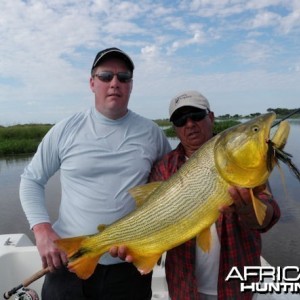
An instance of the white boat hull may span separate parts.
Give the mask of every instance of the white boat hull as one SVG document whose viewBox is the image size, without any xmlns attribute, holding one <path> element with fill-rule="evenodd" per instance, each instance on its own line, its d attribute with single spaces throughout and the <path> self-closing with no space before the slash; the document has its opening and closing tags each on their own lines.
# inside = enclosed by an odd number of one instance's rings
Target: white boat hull
<svg viewBox="0 0 300 300">
<path fill-rule="evenodd" d="M 36 248 L 25 234 L 8 234 L 6 235 L 0 235 L 0 271 L 1 275 L 0 286 L 0 297 L 13 288 L 17 286 L 42 268 L 39 254 Z M 157 266 L 154 271 L 152 282 L 153 295 L 152 300 L 169 300 L 167 285 L 165 279 L 164 268 Z M 30 288 L 36 291 L 41 300 L 40 293 L 44 278 L 42 277 L 31 284 Z"/>
<path fill-rule="evenodd" d="M 13 288 L 17 286 L 42 268 L 39 254 L 36 247 L 35 247 L 27 236 L 23 234 L 7 234 L 5 235 L 0 235 L 0 297 Z M 169 300 L 167 285 L 165 279 L 165 272 L 163 266 L 156 266 L 153 273 L 152 284 L 152 289 L 153 293 L 152 300 Z M 299 299 L 299 295 L 291 294 L 271 294 L 256 294 L 253 299 L 258 300 L 286 300 Z M 31 283 L 30 288 L 37 292 L 37 293 L 41 300 L 40 294 L 43 281 L 43 277 Z M 262 257 L 262 265 L 268 265 L 268 264 Z"/>
</svg>

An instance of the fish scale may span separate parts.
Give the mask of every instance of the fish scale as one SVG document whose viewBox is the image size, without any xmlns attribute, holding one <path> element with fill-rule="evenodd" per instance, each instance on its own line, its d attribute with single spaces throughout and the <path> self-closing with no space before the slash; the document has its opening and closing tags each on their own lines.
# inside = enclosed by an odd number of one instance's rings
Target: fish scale
<svg viewBox="0 0 300 300">
<path fill-rule="evenodd" d="M 155 239 L 159 236 L 159 245 L 154 246 L 156 252 L 161 253 L 168 249 L 169 245 L 175 246 L 180 244 L 176 241 L 178 234 L 186 240 L 191 238 L 214 221 L 218 216 L 218 201 L 206 201 L 211 190 L 216 190 L 216 181 L 212 177 L 217 175 L 214 165 L 207 157 L 212 157 L 213 147 L 213 140 L 210 145 L 203 149 L 203 153 L 200 157 L 196 156 L 190 158 L 189 163 L 184 165 L 181 172 L 177 172 L 164 186 L 155 191 L 150 197 L 157 199 L 153 200 L 147 200 L 141 211 L 135 213 L 134 216 L 130 215 L 115 223 L 113 230 L 108 227 L 103 234 L 98 236 L 100 238 L 92 244 L 91 248 L 100 244 L 109 244 L 110 240 L 119 245 L 126 242 L 128 248 L 135 246 L 150 245 L 149 240 L 149 235 Z M 215 214 L 209 219 L 204 219 L 200 222 L 198 221 L 200 217 L 208 211 L 211 211 L 215 205 Z M 197 166 L 204 165 L 204 172 L 197 176 Z M 197 187 L 201 184 L 203 188 L 200 195 L 199 188 L 193 189 L 189 187 Z M 134 227 L 137 222 L 139 225 L 139 231 Z M 224 204 L 225 195 L 220 198 Z M 176 220 L 176 230 L 174 230 L 174 220 Z M 230 205 L 231 199 L 227 195 L 228 201 Z M 224 181 L 220 180 L 221 183 L 226 184 Z M 165 193 L 166 189 L 170 193 Z M 147 251 L 151 250 L 148 247 Z"/>
<path fill-rule="evenodd" d="M 212 138 L 197 151 L 192 156 L 174 175 L 164 182 L 137 187 L 130 191 L 138 203 L 144 203 L 131 213 L 107 227 L 99 233 L 89 236 L 57 240 L 56 245 L 67 253 L 69 260 L 69 268 L 81 278 L 85 279 L 91 276 L 102 254 L 107 251 L 113 246 L 125 245 L 133 259 L 133 263 L 142 274 L 150 272 L 162 253 L 196 236 L 198 244 L 205 250 L 209 250 L 209 227 L 218 219 L 220 206 L 230 205 L 232 201 L 227 189 L 231 185 L 252 188 L 258 185 L 265 183 L 271 171 L 267 167 L 267 159 L 273 160 L 270 166 L 274 166 L 274 157 L 269 156 L 268 143 L 271 125 L 276 116 L 273 112 L 256 118 L 248 122 L 231 128 Z M 288 136 L 288 129 L 279 126 L 275 139 L 277 148 L 283 148 Z M 257 214 L 259 222 L 261 218 L 262 214 Z M 257 200 L 252 198 L 254 207 Z M 265 208 L 259 207 L 258 212 Z"/>
</svg>

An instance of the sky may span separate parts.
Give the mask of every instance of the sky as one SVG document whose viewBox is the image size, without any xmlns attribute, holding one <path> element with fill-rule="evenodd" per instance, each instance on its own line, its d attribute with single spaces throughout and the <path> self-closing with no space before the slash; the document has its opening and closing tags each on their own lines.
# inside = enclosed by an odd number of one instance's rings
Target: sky
<svg viewBox="0 0 300 300">
<path fill-rule="evenodd" d="M 76 112 L 85 110 L 94 105 L 94 95 L 89 88 L 90 69 L 97 52 L 107 47 L 117 47 L 128 53 L 135 64 L 133 87 L 129 105 L 130 109 L 150 119 L 169 118 L 168 109 L 170 100 L 179 93 L 191 90 L 197 90 L 207 97 L 216 116 L 227 114 L 237 114 L 246 115 L 257 112 L 264 113 L 269 108 L 287 108 L 292 109 L 300 107 L 300 0 L 128 0 L 0 0 L 0 124 L 4 126 L 29 123 L 54 123 Z"/>
</svg>

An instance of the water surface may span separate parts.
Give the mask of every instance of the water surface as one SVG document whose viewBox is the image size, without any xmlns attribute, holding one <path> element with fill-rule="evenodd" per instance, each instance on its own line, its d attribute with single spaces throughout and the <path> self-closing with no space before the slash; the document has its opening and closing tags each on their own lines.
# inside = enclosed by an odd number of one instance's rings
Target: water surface
<svg viewBox="0 0 300 300">
<path fill-rule="evenodd" d="M 270 182 L 273 193 L 281 209 L 281 219 L 270 231 L 262 235 L 263 239 L 263 256 L 273 265 L 283 266 L 286 265 L 300 265 L 300 183 L 284 164 L 281 168 L 285 179 L 284 185 L 278 169 L 274 170 L 270 178 Z M 9 233 L 26 233 L 33 241 L 33 235 L 29 228 L 27 221 L 20 205 L 18 192 L 19 188 L 20 178 L 24 168 L 29 162 L 32 157 L 24 156 L 12 157 L 0 158 L 0 234 Z M 57 216 L 57 209 L 59 204 L 60 194 L 59 172 L 48 182 L 46 189 L 46 199 L 48 210 L 53 221 Z M 291 120 L 291 132 L 285 150 L 293 155 L 293 161 L 300 169 L 300 120 L 295 121 Z M 170 140 L 173 147 L 178 144 L 178 140 Z"/>
</svg>

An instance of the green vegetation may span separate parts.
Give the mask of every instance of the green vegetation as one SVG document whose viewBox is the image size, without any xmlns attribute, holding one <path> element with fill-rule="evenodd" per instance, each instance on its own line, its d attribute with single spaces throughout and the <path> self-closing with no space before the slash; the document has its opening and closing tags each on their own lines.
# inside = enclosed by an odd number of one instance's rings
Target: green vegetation
<svg viewBox="0 0 300 300">
<path fill-rule="evenodd" d="M 27 124 L 23 125 L 17 125 L 5 127 L 0 125 L 0 156 L 22 154 L 27 154 L 34 153 L 37 149 L 38 145 L 44 136 L 53 125 L 49 124 Z M 252 118 L 261 114 L 259 113 L 253 113 L 246 116 L 236 115 L 232 116 L 228 114 L 217 117 L 214 128 L 214 133 L 218 133 L 241 122 L 237 121 L 242 118 Z M 167 119 L 153 120 L 164 129 L 165 134 L 169 137 L 175 137 L 176 135 L 171 122 Z M 268 112 L 272 111 L 276 112 L 278 118 L 282 118 L 296 111 L 298 109 L 272 108 L 268 108 Z M 300 112 L 292 116 L 292 118 L 300 118 Z"/>
<path fill-rule="evenodd" d="M 300 108 L 289 109 L 285 108 L 269 108 L 268 107 L 267 112 L 271 112 L 272 111 L 276 113 L 277 117 L 278 118 L 282 118 L 296 111 L 299 111 L 290 118 L 300 118 Z M 248 115 L 240 115 L 236 114 L 232 116 L 229 114 L 218 116 L 218 119 L 224 120 L 233 119 L 238 119 L 245 118 L 245 119 L 257 117 L 258 116 L 262 114 L 260 113 L 256 112 L 258 113 L 252 113 Z"/>
<path fill-rule="evenodd" d="M 38 145 L 44 136 L 53 125 L 47 124 L 28 124 L 26 125 L 18 125 L 10 126 L 6 127 L 0 126 L 0 156 L 15 154 L 33 153 L 37 150 Z"/>
<path fill-rule="evenodd" d="M 236 125 L 240 123 L 239 121 L 235 120 L 228 120 L 220 121 L 216 120 L 214 124 L 214 128 L 213 131 L 216 135 L 217 134 L 224 130 L 228 128 Z M 176 134 L 171 122 L 168 123 L 169 127 L 164 129 L 164 131 L 167 137 L 176 137 Z M 167 126 L 166 123 L 165 126 Z"/>
<path fill-rule="evenodd" d="M 37 149 L 40 142 L 44 136 L 53 125 L 49 124 L 29 124 L 25 125 L 18 125 L 10 126 L 6 127 L 0 126 L 0 156 L 21 154 L 25 154 L 34 153 Z M 154 120 L 158 125 L 165 128 L 164 130 L 165 134 L 169 137 L 175 137 L 176 135 L 171 122 L 167 119 L 162 120 Z M 238 124 L 240 122 L 233 120 L 229 120 L 225 121 L 219 121 L 215 122 L 214 132 L 218 133 L 223 130 L 234 125 Z"/>
<path fill-rule="evenodd" d="M 242 122 L 236 120 L 220 121 L 216 120 L 214 124 L 214 128 L 213 131 L 216 135 L 217 134 L 226 129 L 239 124 Z"/>
<path fill-rule="evenodd" d="M 168 120 L 170 119 L 158 119 L 153 121 L 158 124 L 160 127 L 165 127 L 170 126 L 173 124 Z"/>
</svg>

